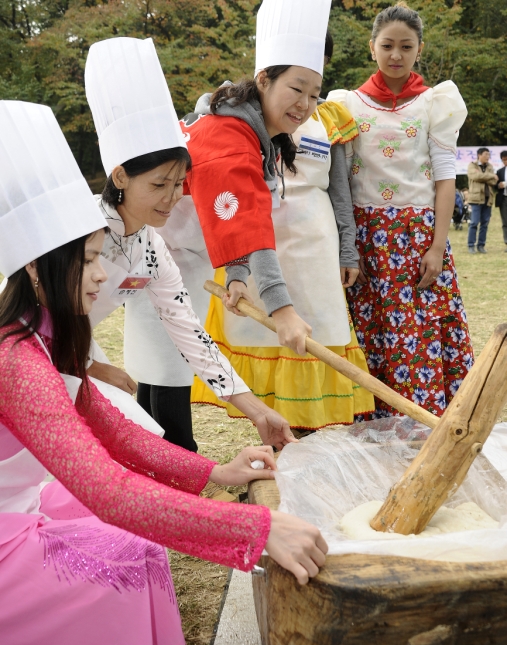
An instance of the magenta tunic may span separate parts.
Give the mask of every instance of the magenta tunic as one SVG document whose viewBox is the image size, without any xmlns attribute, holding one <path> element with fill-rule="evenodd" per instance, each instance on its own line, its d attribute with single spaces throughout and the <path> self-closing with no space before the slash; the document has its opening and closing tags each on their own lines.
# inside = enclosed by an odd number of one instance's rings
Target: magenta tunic
<svg viewBox="0 0 507 645">
<path fill-rule="evenodd" d="M 271 526 L 269 509 L 213 501 L 197 496 L 208 480 L 214 462 L 168 443 L 125 418 L 91 383 L 74 405 L 62 379 L 35 337 L 16 343 L 14 336 L 0 343 L 0 629 L 2 644 L 79 645 L 120 643 L 124 645 L 182 645 L 184 640 L 165 547 L 247 571 L 251 569 L 261 555 Z M 44 487 L 40 484 L 49 470 L 58 480 Z M 42 336 L 47 345 L 51 338 Z"/>
</svg>

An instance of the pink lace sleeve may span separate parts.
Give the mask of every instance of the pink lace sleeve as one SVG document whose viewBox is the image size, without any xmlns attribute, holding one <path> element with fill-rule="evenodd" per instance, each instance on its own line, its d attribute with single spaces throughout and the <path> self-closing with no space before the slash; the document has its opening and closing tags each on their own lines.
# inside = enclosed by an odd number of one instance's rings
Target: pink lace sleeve
<svg viewBox="0 0 507 645">
<path fill-rule="evenodd" d="M 92 387 L 90 392 L 89 407 L 85 418 L 79 414 L 69 397 L 62 379 L 32 338 L 17 344 L 10 338 L 0 344 L 0 421 L 84 504 L 102 520 L 163 545 L 188 554 L 246 571 L 250 570 L 262 553 L 270 529 L 270 514 L 268 508 L 224 503 L 198 497 L 194 494 L 171 488 L 175 486 L 197 492 L 214 463 L 153 437 L 127 420 Z M 112 459 L 118 460 L 128 466 L 127 471 Z"/>
<path fill-rule="evenodd" d="M 211 470 L 216 463 L 164 440 L 144 429 L 125 417 L 107 398 L 103 396 L 93 383 L 89 382 L 89 393 L 84 388 L 82 397 L 77 398 L 76 409 L 90 427 L 93 433 L 107 450 L 111 458 L 132 471 L 144 475 L 171 487 L 195 494 L 199 494 L 207 483 Z"/>
</svg>

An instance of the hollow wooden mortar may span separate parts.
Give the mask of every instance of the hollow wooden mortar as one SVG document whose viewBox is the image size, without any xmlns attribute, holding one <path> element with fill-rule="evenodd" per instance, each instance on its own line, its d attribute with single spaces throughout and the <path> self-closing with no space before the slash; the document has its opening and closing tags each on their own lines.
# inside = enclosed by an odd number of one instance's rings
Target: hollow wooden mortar
<svg viewBox="0 0 507 645">
<path fill-rule="evenodd" d="M 350 554 L 329 556 L 318 576 L 304 586 L 300 586 L 292 574 L 283 569 L 268 556 L 262 556 L 259 565 L 265 569 L 265 575 L 252 577 L 256 612 L 263 645 L 498 645 L 507 643 L 507 561 L 482 563 L 449 563 L 410 558 Z M 275 481 L 259 480 L 249 485 L 249 502 L 277 509 L 280 501 Z"/>
</svg>

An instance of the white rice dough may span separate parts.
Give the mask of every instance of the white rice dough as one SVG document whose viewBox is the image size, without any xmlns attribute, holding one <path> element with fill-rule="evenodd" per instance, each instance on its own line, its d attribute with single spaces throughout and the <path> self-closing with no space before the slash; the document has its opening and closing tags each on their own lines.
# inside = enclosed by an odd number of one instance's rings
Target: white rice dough
<svg viewBox="0 0 507 645">
<path fill-rule="evenodd" d="M 422 538 L 434 536 L 440 534 L 485 529 L 498 528 L 499 523 L 492 518 L 473 502 L 466 502 L 454 508 L 442 507 L 437 511 L 425 529 L 420 534 L 402 535 L 402 534 L 377 531 L 370 527 L 370 522 L 384 503 L 380 501 L 372 501 L 360 505 L 345 514 L 340 523 L 339 528 L 348 538 L 356 540 Z"/>
</svg>

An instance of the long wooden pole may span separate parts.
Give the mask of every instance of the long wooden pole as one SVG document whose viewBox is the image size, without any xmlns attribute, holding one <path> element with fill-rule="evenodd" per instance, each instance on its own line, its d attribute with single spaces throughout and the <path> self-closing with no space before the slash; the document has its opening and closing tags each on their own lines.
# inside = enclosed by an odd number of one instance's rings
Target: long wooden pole
<svg viewBox="0 0 507 645">
<path fill-rule="evenodd" d="M 306 338 L 306 349 L 308 353 L 314 356 L 354 382 L 360 385 L 385 402 L 404 414 L 428 426 L 433 429 L 439 421 L 438 417 L 420 407 L 396 392 L 380 381 L 309 337 Z M 274 321 L 263 311 L 241 297 L 236 306 L 240 311 L 276 333 L 276 326 Z M 204 289 L 219 298 L 228 293 L 224 287 L 213 281 L 207 280 L 204 285 Z"/>
<path fill-rule="evenodd" d="M 435 429 L 424 443 L 419 453 L 398 482 L 390 491 L 383 505 L 370 524 L 375 530 L 393 532 L 404 534 L 419 533 L 423 530 L 438 509 L 461 484 L 474 460 L 481 450 L 507 400 L 507 323 L 497 327 L 474 365 L 464 380 Z"/>
</svg>

